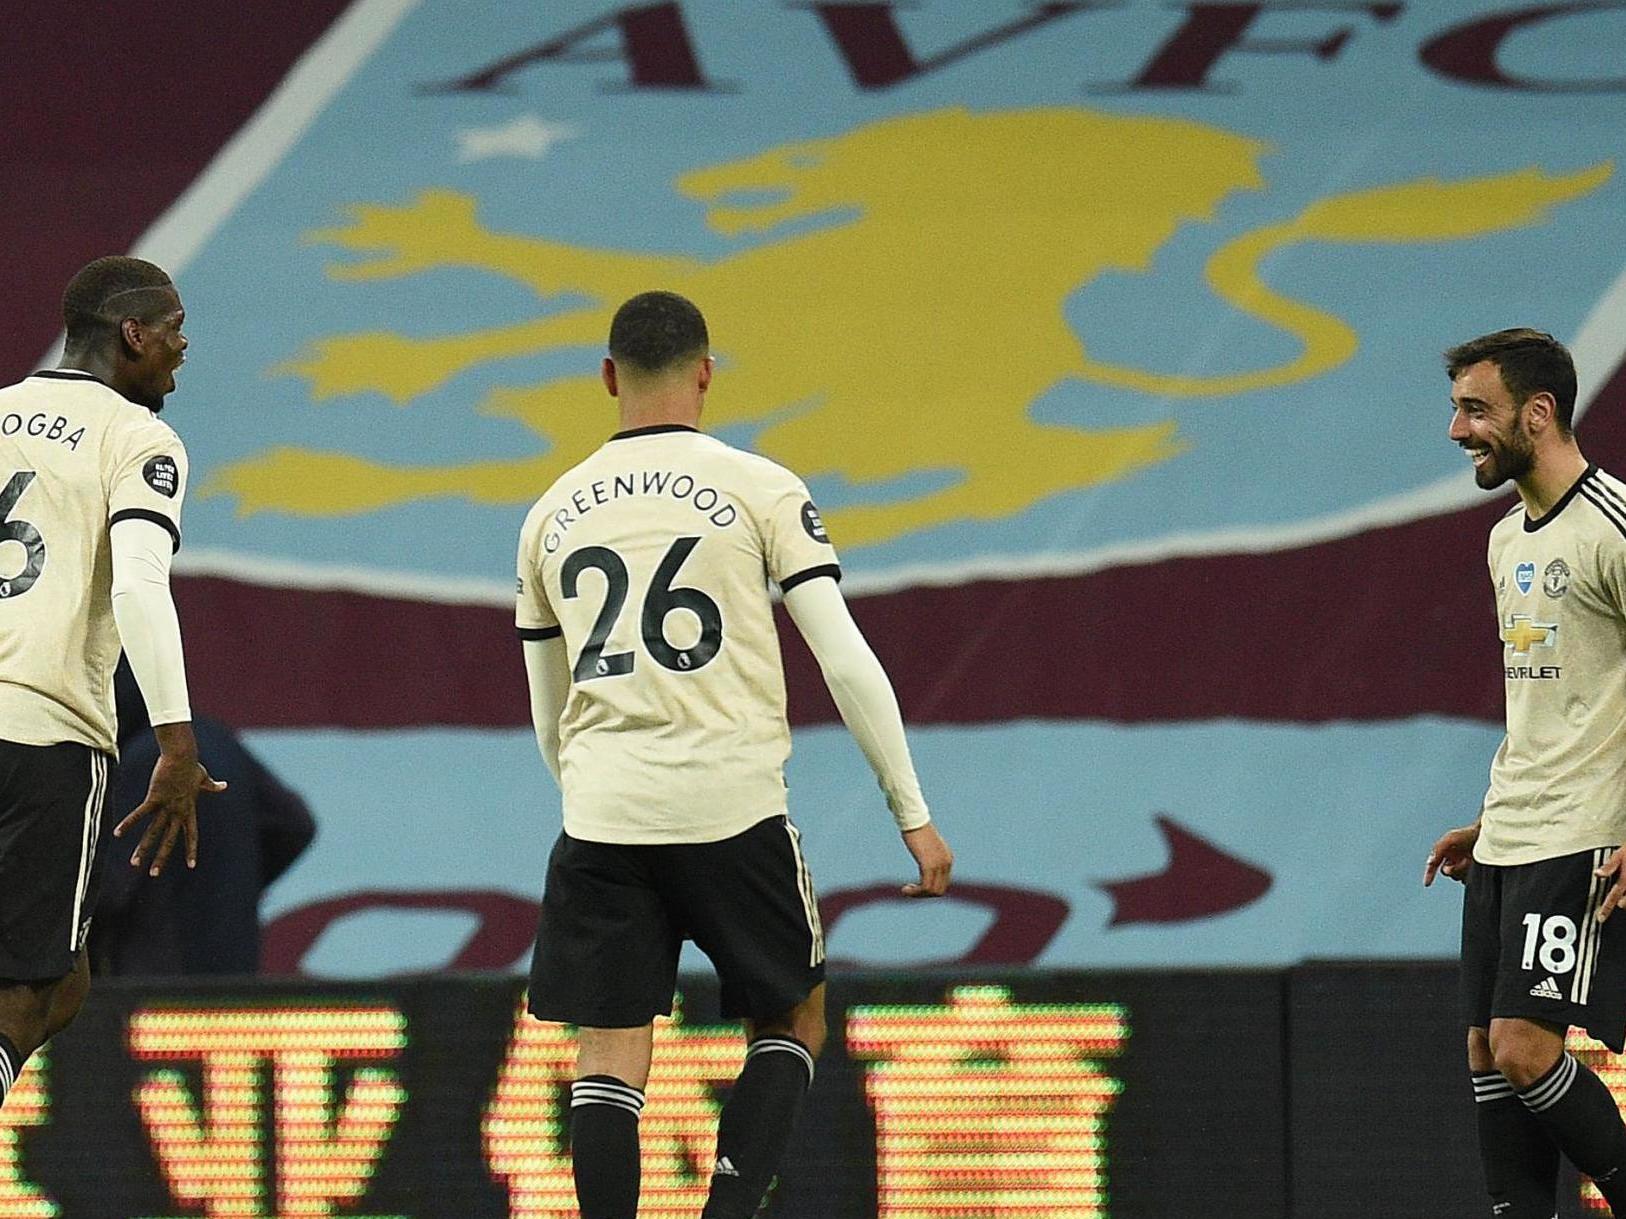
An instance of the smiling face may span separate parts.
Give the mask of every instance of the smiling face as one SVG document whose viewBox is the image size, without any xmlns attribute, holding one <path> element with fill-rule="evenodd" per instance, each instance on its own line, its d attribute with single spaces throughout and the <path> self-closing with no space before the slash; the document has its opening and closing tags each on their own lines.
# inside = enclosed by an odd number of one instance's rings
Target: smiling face
<svg viewBox="0 0 1626 1219">
<path fill-rule="evenodd" d="M 1528 430 L 1524 403 L 1516 401 L 1505 384 L 1497 364 L 1484 359 L 1463 369 L 1453 380 L 1451 397 L 1453 405 L 1449 435 L 1472 459 L 1477 486 L 1488 490 L 1525 477 L 1534 466 L 1535 447 Z"/>
</svg>

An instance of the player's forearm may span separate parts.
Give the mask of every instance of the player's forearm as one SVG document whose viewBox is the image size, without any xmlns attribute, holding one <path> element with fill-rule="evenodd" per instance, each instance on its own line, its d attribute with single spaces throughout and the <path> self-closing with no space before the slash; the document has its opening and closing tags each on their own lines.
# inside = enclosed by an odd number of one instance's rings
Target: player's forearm
<svg viewBox="0 0 1626 1219">
<path fill-rule="evenodd" d="M 877 777 L 899 830 L 908 831 L 926 824 L 930 818 L 911 757 L 895 692 L 880 662 L 859 631 L 833 582 L 817 580 L 796 587 L 786 597 L 786 606 L 814 654 L 839 713 Z"/>
<path fill-rule="evenodd" d="M 564 661 L 563 640 L 556 637 L 542 640 L 528 640 L 523 644 L 533 727 L 541 756 L 557 785 L 561 782 L 559 758 L 560 739 L 559 724 L 569 686 L 569 673 Z"/>
<path fill-rule="evenodd" d="M 132 520 L 117 523 L 111 531 L 113 559 L 112 608 L 121 642 L 147 706 L 150 722 L 157 726 L 188 725 L 191 718 L 180 629 L 169 585 L 170 537 L 162 528 L 147 522 Z M 179 749 L 192 739 L 189 725 L 184 734 L 169 734 Z M 160 748 L 170 752 L 159 735 Z"/>
<path fill-rule="evenodd" d="M 562 782 L 559 759 L 559 736 L 555 720 L 554 727 L 550 729 L 543 725 L 535 725 L 536 736 L 539 750 L 545 765 L 556 785 L 562 788 Z"/>
<path fill-rule="evenodd" d="M 867 650 L 870 662 L 867 666 L 855 657 L 823 671 L 826 681 L 839 712 L 878 779 L 899 830 L 908 831 L 924 825 L 931 819 L 911 758 L 895 693 L 878 660 Z"/>
</svg>

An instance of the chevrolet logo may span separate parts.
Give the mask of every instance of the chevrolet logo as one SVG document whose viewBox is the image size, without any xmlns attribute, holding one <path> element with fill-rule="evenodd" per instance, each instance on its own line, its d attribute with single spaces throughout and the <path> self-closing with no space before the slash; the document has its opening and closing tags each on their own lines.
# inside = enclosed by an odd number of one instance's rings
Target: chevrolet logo
<svg viewBox="0 0 1626 1219">
<path fill-rule="evenodd" d="M 1527 616 L 1515 614 L 1500 633 L 1500 639 L 1517 654 L 1528 654 L 1533 646 L 1555 646 L 1558 625 L 1537 623 Z"/>
</svg>

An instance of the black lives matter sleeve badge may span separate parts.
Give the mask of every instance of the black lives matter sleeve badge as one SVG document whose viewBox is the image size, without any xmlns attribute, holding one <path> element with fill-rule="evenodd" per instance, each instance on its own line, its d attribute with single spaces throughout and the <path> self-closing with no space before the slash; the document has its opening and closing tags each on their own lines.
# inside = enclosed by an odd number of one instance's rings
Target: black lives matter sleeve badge
<svg viewBox="0 0 1626 1219">
<path fill-rule="evenodd" d="M 179 482 L 179 473 L 177 463 L 165 454 L 148 459 L 143 468 L 143 478 L 152 489 L 168 498 L 172 498 L 177 494 Z"/>
<path fill-rule="evenodd" d="M 812 539 L 820 543 L 829 544 L 829 538 L 822 521 L 819 511 L 813 502 L 809 500 L 804 503 L 801 512 L 801 518 L 804 529 Z"/>
</svg>

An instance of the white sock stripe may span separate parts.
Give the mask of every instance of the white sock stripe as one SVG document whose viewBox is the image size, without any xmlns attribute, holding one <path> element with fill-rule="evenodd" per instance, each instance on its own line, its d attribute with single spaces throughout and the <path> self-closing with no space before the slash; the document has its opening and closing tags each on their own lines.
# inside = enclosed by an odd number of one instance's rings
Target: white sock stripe
<svg viewBox="0 0 1626 1219">
<path fill-rule="evenodd" d="M 571 1085 L 571 1104 L 603 1101 L 607 1104 L 626 1105 L 636 1108 L 644 1108 L 644 1094 L 625 1084 L 603 1084 L 595 1079 L 589 1082 L 579 1079 Z"/>
<path fill-rule="evenodd" d="M 642 1090 L 613 1078 L 614 1077 L 586 1077 L 575 1080 L 571 1083 L 572 1088 L 586 1087 L 618 1090 L 640 1097 L 644 1095 Z"/>
<path fill-rule="evenodd" d="M 1539 1082 L 1527 1091 L 1520 1094 L 1520 1098 L 1532 1112 L 1544 1112 L 1560 1101 L 1569 1089 L 1577 1074 L 1578 1062 L 1566 1052 L 1559 1065 L 1544 1082 Z"/>
<path fill-rule="evenodd" d="M 613 1105 L 617 1108 L 626 1108 L 629 1112 L 638 1113 L 644 1112 L 644 1108 L 634 1100 L 629 1100 L 619 1095 L 599 1095 L 594 1092 L 578 1092 L 571 1095 L 571 1107 L 578 1105 Z"/>
<path fill-rule="evenodd" d="M 1549 1075 L 1526 1091 L 1521 1092 L 1521 1099 L 1532 1105 L 1547 1102 L 1553 1095 L 1561 1093 L 1567 1082 L 1569 1064 L 1566 1056 Z"/>
<path fill-rule="evenodd" d="M 811 1080 L 815 1072 L 815 1062 L 809 1050 L 799 1042 L 783 1038 L 765 1037 L 752 1042 L 748 1048 L 746 1056 L 747 1060 L 759 1053 L 770 1052 L 786 1052 L 794 1054 L 801 1059 Z"/>
<path fill-rule="evenodd" d="M 8 1057 L 0 1053 L 0 1099 L 10 1092 L 15 1085 L 15 1078 L 12 1073 L 12 1068 Z"/>
<path fill-rule="evenodd" d="M 619 1108 L 630 1113 L 636 1118 L 641 1117 L 642 1106 L 634 1104 L 626 1100 L 606 1097 L 572 1095 L 571 1108 L 590 1106 L 602 1106 Z"/>
</svg>

